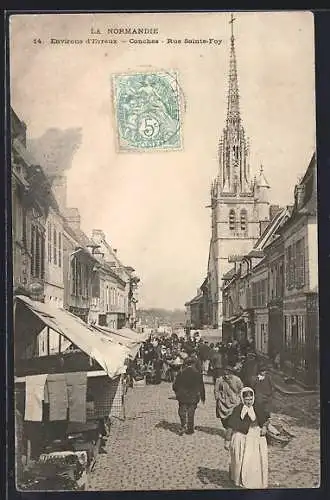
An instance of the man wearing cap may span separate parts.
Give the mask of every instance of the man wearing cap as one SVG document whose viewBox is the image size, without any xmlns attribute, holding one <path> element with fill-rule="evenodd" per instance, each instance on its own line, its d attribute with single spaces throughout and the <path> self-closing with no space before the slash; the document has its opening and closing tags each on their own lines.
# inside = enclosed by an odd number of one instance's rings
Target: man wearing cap
<svg viewBox="0 0 330 500">
<path fill-rule="evenodd" d="M 267 372 L 267 368 L 265 362 L 260 362 L 258 366 L 257 372 L 256 376 L 252 378 L 252 382 L 251 386 L 254 390 L 255 394 L 255 399 L 258 404 L 262 406 L 265 411 L 271 413 L 272 409 L 273 385 L 270 374 Z"/>
<path fill-rule="evenodd" d="M 197 406 L 200 400 L 205 404 L 205 389 L 202 375 L 200 371 L 196 368 L 195 361 L 192 357 L 189 357 L 184 360 L 184 364 L 182 370 L 178 374 L 173 384 L 173 389 L 179 404 L 178 411 L 181 424 L 180 435 L 187 434 L 194 434 L 194 417 Z"/>
<path fill-rule="evenodd" d="M 198 371 L 202 372 L 202 364 L 199 358 L 196 353 L 196 349 L 192 346 L 190 344 L 186 344 L 183 349 L 186 354 L 187 352 L 188 357 L 192 359 L 193 360 Z"/>
</svg>

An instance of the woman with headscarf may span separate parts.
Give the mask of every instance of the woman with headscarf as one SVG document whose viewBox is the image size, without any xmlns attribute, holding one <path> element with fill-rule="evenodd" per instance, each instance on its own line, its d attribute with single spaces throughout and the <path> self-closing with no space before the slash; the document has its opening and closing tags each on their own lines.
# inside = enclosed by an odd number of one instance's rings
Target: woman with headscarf
<svg viewBox="0 0 330 500">
<path fill-rule="evenodd" d="M 259 489 L 268 487 L 268 453 L 266 437 L 267 427 L 269 415 L 263 408 L 255 402 L 254 392 L 252 388 L 248 387 L 244 387 L 241 391 L 241 402 L 233 411 L 227 422 L 228 428 L 224 447 L 230 451 L 230 465 L 229 469 L 230 477 L 236 487 L 251 489 Z"/>
<path fill-rule="evenodd" d="M 218 372 L 215 382 L 214 389 L 214 395 L 216 403 L 216 416 L 221 419 L 222 424 L 224 428 L 227 428 L 227 421 L 233 410 L 240 402 L 240 392 L 243 387 L 243 384 L 240 378 L 234 374 L 233 367 L 228 365 L 224 369 L 224 373 Z"/>
</svg>

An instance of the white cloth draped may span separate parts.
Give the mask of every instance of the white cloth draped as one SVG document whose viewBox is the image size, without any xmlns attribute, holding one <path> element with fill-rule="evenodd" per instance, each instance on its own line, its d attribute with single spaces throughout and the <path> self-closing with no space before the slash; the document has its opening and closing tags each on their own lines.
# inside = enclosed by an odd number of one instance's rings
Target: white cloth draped
<svg viewBox="0 0 330 500">
<path fill-rule="evenodd" d="M 246 415 L 247 414 L 253 422 L 256 420 L 256 415 L 253 406 L 249 407 L 250 406 L 243 405 L 241 412 L 241 419 L 243 420 Z"/>
</svg>

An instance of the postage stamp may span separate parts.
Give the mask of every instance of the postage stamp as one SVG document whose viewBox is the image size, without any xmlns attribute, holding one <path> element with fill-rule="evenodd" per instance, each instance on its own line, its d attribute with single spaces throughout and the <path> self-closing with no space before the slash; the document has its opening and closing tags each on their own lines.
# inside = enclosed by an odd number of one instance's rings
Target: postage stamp
<svg viewBox="0 0 330 500">
<path fill-rule="evenodd" d="M 149 150 L 176 150 L 181 149 L 182 144 L 181 131 L 180 98 L 177 72 L 170 72 L 153 72 L 118 74 L 113 76 L 113 89 L 118 145 L 120 151 Z"/>
</svg>

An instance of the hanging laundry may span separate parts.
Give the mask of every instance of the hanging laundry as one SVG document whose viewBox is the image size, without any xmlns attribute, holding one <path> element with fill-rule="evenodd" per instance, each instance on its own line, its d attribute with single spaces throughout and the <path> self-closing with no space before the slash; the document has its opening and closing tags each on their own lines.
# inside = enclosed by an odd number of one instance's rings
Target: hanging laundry
<svg viewBox="0 0 330 500">
<path fill-rule="evenodd" d="M 43 407 L 42 403 L 44 399 L 44 390 L 46 381 L 48 374 L 41 374 L 37 375 L 26 376 L 26 386 L 25 415 L 25 420 L 29 421 L 42 422 L 42 415 Z"/>
<path fill-rule="evenodd" d="M 86 415 L 87 411 L 86 407 L 87 385 L 87 372 L 74 372 L 72 373 L 65 373 L 68 394 L 69 416 L 69 421 L 73 422 L 86 423 Z"/>
<path fill-rule="evenodd" d="M 60 421 L 67 420 L 68 400 L 67 388 L 66 379 L 64 374 L 51 374 L 53 375 L 48 375 L 47 380 L 49 403 L 49 421 Z"/>
</svg>

